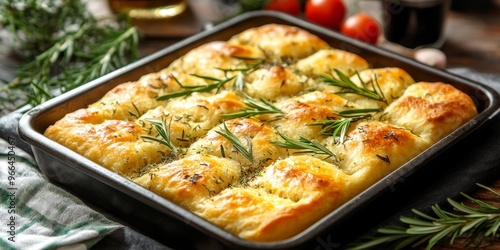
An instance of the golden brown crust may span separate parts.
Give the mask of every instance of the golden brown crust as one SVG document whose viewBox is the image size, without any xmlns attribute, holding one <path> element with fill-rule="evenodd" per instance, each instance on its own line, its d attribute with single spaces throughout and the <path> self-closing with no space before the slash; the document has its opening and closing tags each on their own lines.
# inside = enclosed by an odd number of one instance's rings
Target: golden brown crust
<svg viewBox="0 0 500 250">
<path fill-rule="evenodd" d="M 281 98 L 289 97 L 295 95 L 305 89 L 310 84 L 310 79 L 304 76 L 295 74 L 291 69 L 281 66 L 271 66 L 268 68 L 259 69 L 248 74 L 245 78 L 246 83 L 244 90 L 247 93 L 251 96 L 257 98 L 264 98 L 270 100 L 274 100 Z"/>
<path fill-rule="evenodd" d="M 97 102 L 67 115 L 46 130 L 45 135 L 106 168 L 130 179 L 142 186 L 242 238 L 257 241 L 279 241 L 298 234 L 347 201 L 407 162 L 478 114 L 471 98 L 449 84 L 417 82 L 401 68 L 369 68 L 369 63 L 356 54 L 332 48 L 318 37 L 303 30 L 285 25 L 270 24 L 248 30 L 234 36 L 228 41 L 211 42 L 192 50 L 158 72 L 145 75 L 135 82 L 124 83 L 111 90 Z M 376 100 L 357 94 L 338 93 L 346 89 L 327 84 L 320 74 L 338 78 L 333 69 L 338 69 L 349 77 L 358 87 L 373 90 L 383 98 Z M 227 117 L 238 112 L 255 112 L 254 107 L 249 106 L 252 100 L 265 106 L 264 99 L 280 112 L 257 114 L 246 117 Z M 347 124 L 345 138 L 324 133 L 327 122 L 341 122 Z M 163 120 L 173 149 L 150 138 L 163 140 L 153 124 Z M 322 147 L 323 153 L 312 150 L 283 146 L 285 139 Z M 378 113 L 352 120 L 344 113 L 366 108 L 377 109 Z M 169 93 L 177 96 L 165 98 Z M 208 91 L 198 91 L 209 86 Z"/>
<path fill-rule="evenodd" d="M 77 123 L 71 121 L 78 120 L 87 120 L 89 117 L 86 112 L 78 111 L 77 114 L 82 114 L 82 116 L 74 119 L 63 119 L 54 125 L 48 128 L 45 133 L 46 136 L 91 160 L 121 175 L 128 177 L 134 176 L 143 166 L 154 163 L 161 162 L 164 155 L 168 151 L 166 147 L 142 140 L 138 137 L 144 129 L 132 122 L 116 120 L 106 120 L 101 123 L 94 124 L 90 123 Z M 70 115 L 67 117 L 72 117 L 75 115 Z"/>
<path fill-rule="evenodd" d="M 403 94 L 404 90 L 410 85 L 414 83 L 413 79 L 407 72 L 399 68 L 389 67 L 387 68 L 380 68 L 364 70 L 350 77 L 351 81 L 360 87 L 364 84 L 366 88 L 373 91 L 381 92 L 380 96 L 385 100 L 379 101 L 367 98 L 359 95 L 347 94 L 341 96 L 363 108 L 371 108 L 384 107 L 391 103 L 396 99 Z"/>
<path fill-rule="evenodd" d="M 303 59 L 297 61 L 297 63 L 291 66 L 295 68 L 301 73 L 310 77 L 315 78 L 322 74 L 333 74 L 332 70 L 336 69 L 349 76 L 353 75 L 357 72 L 362 71 L 369 68 L 369 65 L 367 61 L 361 57 L 353 53 L 337 49 L 329 48 L 327 49 L 322 49 L 311 55 Z"/>
<path fill-rule="evenodd" d="M 408 130 L 385 123 L 376 121 L 361 121 L 352 125 L 346 137 L 346 141 L 342 144 L 329 143 L 332 151 L 337 153 L 337 159 L 341 168 L 344 172 L 352 177 L 353 181 L 351 188 L 360 192 L 384 177 L 416 156 L 430 146 L 428 142 L 410 132 Z"/>
<path fill-rule="evenodd" d="M 215 41 L 200 46 L 194 49 L 170 64 L 167 69 L 171 71 L 175 71 L 190 74 L 194 74 L 204 76 L 209 76 L 217 78 L 222 78 L 225 76 L 225 72 L 219 69 L 243 69 L 248 67 L 247 63 L 255 63 L 265 58 L 264 53 L 259 49 L 255 47 L 239 44 L 233 44 L 223 41 Z"/>
<path fill-rule="evenodd" d="M 220 123 L 222 119 L 221 115 L 235 112 L 244 107 L 240 97 L 234 93 L 224 91 L 215 95 L 210 95 L 195 93 L 185 98 L 179 99 L 174 102 L 168 102 L 163 106 L 159 106 L 150 110 L 140 117 L 136 122 L 146 130 L 149 136 L 158 136 L 156 130 L 151 127 L 149 120 L 164 120 L 169 124 L 171 140 L 176 146 L 188 146 L 207 133 L 211 129 Z"/>
<path fill-rule="evenodd" d="M 464 93 L 459 91 L 449 84 L 437 83 L 419 82 L 408 87 L 402 97 L 389 106 L 386 110 L 387 115 L 383 117 L 384 121 L 409 129 L 415 134 L 432 143 L 436 142 L 469 120 L 477 114 L 476 108 L 471 98 Z"/>
<path fill-rule="evenodd" d="M 187 209 L 197 211 L 198 204 L 218 194 L 223 190 L 237 184 L 240 180 L 241 173 L 238 162 L 218 157 L 197 154 L 148 170 L 144 170 L 147 172 L 133 181 Z"/>
<path fill-rule="evenodd" d="M 323 137 L 318 133 L 322 130 L 321 126 L 309 126 L 306 124 L 311 124 L 316 122 L 338 118 L 337 113 L 346 109 L 348 101 L 337 95 L 324 92 L 315 91 L 309 93 L 282 101 L 277 103 L 276 106 L 282 110 L 284 114 L 274 115 L 274 117 L 260 118 L 263 119 L 267 119 L 272 127 L 276 130 L 290 138 L 297 139 L 301 137 L 312 139 L 316 139 L 319 137 Z"/>
<path fill-rule="evenodd" d="M 253 162 L 248 159 L 237 150 L 235 150 L 233 144 L 225 137 L 218 132 L 224 131 L 224 125 L 219 125 L 208 132 L 205 137 L 201 138 L 190 146 L 187 152 L 187 155 L 203 154 L 232 159 L 240 163 L 242 168 L 245 171 L 255 172 L 261 168 L 270 164 L 280 158 L 286 156 L 286 151 L 272 144 L 278 137 L 273 129 L 267 124 L 255 119 L 248 118 L 228 120 L 224 123 L 228 130 L 234 135 L 248 148 L 248 140 L 252 146 Z"/>
<path fill-rule="evenodd" d="M 349 192 L 350 177 L 331 164 L 310 156 L 293 156 L 277 162 L 267 168 L 245 187 L 230 188 L 202 204 L 200 215 L 206 218 L 213 218 L 213 222 L 243 238 L 259 241 L 274 241 L 278 238 L 287 238 L 299 233 L 354 195 Z"/>
<path fill-rule="evenodd" d="M 321 49 L 325 49 L 329 47 L 327 43 L 318 37 L 310 33 L 296 27 L 292 27 L 284 25 L 269 24 L 254 28 L 251 28 L 236 35 L 229 39 L 229 43 L 233 44 L 248 45 L 261 49 L 265 54 L 268 61 L 276 63 L 278 62 L 301 59 L 310 55 Z"/>
<path fill-rule="evenodd" d="M 392 103 L 396 99 L 400 97 L 408 86 L 414 83 L 413 79 L 407 72 L 400 68 L 390 67 L 385 68 L 380 68 L 363 70 L 357 75 L 351 77 L 352 81 L 360 87 L 362 81 L 368 89 L 376 89 L 380 88 L 387 103 Z"/>
</svg>

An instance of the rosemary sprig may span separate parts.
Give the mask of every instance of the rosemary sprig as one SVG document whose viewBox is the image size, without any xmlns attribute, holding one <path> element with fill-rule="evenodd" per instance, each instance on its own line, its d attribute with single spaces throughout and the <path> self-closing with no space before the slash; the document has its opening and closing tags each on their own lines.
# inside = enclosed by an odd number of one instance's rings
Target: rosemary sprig
<svg viewBox="0 0 500 250">
<path fill-rule="evenodd" d="M 54 41 L 65 35 L 65 32 L 69 31 L 76 26 L 80 26 L 93 18 L 87 10 L 85 4 L 79 0 L 66 0 L 62 1 L 56 0 L 4 0 L 0 2 L 0 27 L 7 28 L 13 41 L 14 52 L 23 58 L 31 58 L 42 53 L 53 45 Z"/>
<path fill-rule="evenodd" d="M 129 63 L 129 54 L 130 52 L 133 58 L 137 58 L 138 54 L 137 50 L 139 38 L 137 29 L 135 27 L 131 27 L 125 30 L 106 30 L 106 37 L 102 38 L 96 50 L 86 51 L 75 51 L 75 55 L 79 58 L 85 58 L 85 65 L 73 65 L 65 74 L 63 79 L 71 84 L 63 85 L 63 91 L 68 91 L 85 83 L 104 75 Z"/>
<path fill-rule="evenodd" d="M 122 21 L 108 18 L 96 18 L 87 10 L 87 6 L 80 0 L 66 0 L 62 1 L 50 0 L 8 0 L 0 3 L 0 26 L 7 28 L 14 40 L 12 50 L 20 55 L 22 61 L 16 72 L 16 77 L 0 88 L 0 100 L 2 112 L 9 112 L 17 108 L 27 105 L 35 106 L 51 98 L 81 85 L 127 64 L 138 57 L 138 31 L 127 23 Z"/>
<path fill-rule="evenodd" d="M 178 97 L 187 96 L 188 96 L 196 92 L 208 92 L 213 90 L 216 89 L 216 93 L 218 93 L 224 84 L 234 79 L 236 76 L 231 77 L 224 79 L 220 79 L 208 76 L 204 76 L 195 74 L 190 74 L 196 77 L 211 81 L 213 81 L 213 83 L 212 84 L 204 85 L 190 86 L 184 85 L 177 80 L 179 79 L 174 78 L 181 88 L 186 89 L 183 91 L 175 92 L 163 95 L 158 97 L 157 100 L 167 100 Z"/>
<path fill-rule="evenodd" d="M 338 113 L 341 118 L 336 120 L 324 120 L 324 121 L 307 124 L 309 126 L 322 126 L 323 128 L 319 133 L 319 134 L 331 136 L 339 138 L 338 143 L 344 143 L 347 132 L 351 123 L 359 120 L 368 118 L 373 115 L 369 113 L 380 112 L 381 109 L 352 109 L 350 110 L 345 110 Z"/>
<path fill-rule="evenodd" d="M 243 91 L 245 82 L 244 81 L 244 76 L 250 71 L 257 69 L 265 60 L 266 59 L 258 58 L 244 57 L 232 56 L 235 58 L 242 60 L 258 60 L 256 61 L 258 62 L 254 63 L 247 64 L 247 67 L 241 68 L 232 68 L 228 69 L 220 68 L 215 68 L 222 71 L 223 71 L 227 78 L 227 73 L 232 72 L 236 72 L 234 86 L 234 88 L 240 91 Z"/>
<path fill-rule="evenodd" d="M 265 60 L 265 59 L 260 58 L 242 57 L 233 56 L 234 58 L 242 60 L 254 60 L 258 61 L 255 63 L 251 63 L 247 64 L 247 67 L 241 68 L 231 68 L 227 69 L 223 68 L 215 68 L 225 72 L 223 73 L 234 72 L 239 72 L 246 73 L 259 67 Z"/>
<path fill-rule="evenodd" d="M 249 64 L 249 66 L 244 68 L 227 69 L 219 68 L 214 68 L 224 72 L 226 77 L 225 79 L 219 79 L 211 76 L 207 76 L 195 74 L 191 74 L 191 75 L 208 81 L 212 81 L 213 83 L 207 85 L 203 85 L 191 86 L 183 85 L 178 79 L 174 78 L 174 79 L 179 86 L 185 90 L 163 95 L 158 97 L 157 100 L 167 100 L 178 97 L 188 96 L 196 92 L 209 92 L 215 89 L 217 94 L 225 83 L 235 80 L 235 88 L 242 90 L 244 85 L 243 80 L 243 74 L 250 70 L 254 69 L 260 65 L 264 60 L 259 58 L 255 58 L 235 57 L 243 60 L 258 60 L 258 62 L 254 64 Z M 233 76 L 227 78 L 227 72 L 238 72 Z"/>
<path fill-rule="evenodd" d="M 377 79 L 375 79 L 375 84 L 372 85 L 373 89 L 369 89 L 364 81 L 363 81 L 358 73 L 357 74 L 362 86 L 360 87 L 355 84 L 350 78 L 339 70 L 334 68 L 335 73 L 338 75 L 338 79 L 332 76 L 330 76 L 323 74 L 319 76 L 324 80 L 324 82 L 330 85 L 337 86 L 343 89 L 337 93 L 342 94 L 351 93 L 359 95 L 375 100 L 387 103 L 387 101 L 378 83 Z"/>
<path fill-rule="evenodd" d="M 161 120 L 157 119 L 145 119 L 153 125 L 160 137 L 160 138 L 149 136 L 141 136 L 141 138 L 157 142 L 161 144 L 165 145 L 171 149 L 174 154 L 177 153 L 177 149 L 173 143 L 172 142 L 170 136 L 170 131 L 172 119 L 172 116 L 168 125 L 167 127 L 166 121 L 163 117 Z"/>
<path fill-rule="evenodd" d="M 375 235 L 364 237 L 351 244 L 350 249 L 355 250 L 380 248 L 387 249 L 402 249 L 406 247 L 414 247 L 426 245 L 426 249 L 430 249 L 438 243 L 447 240 L 451 246 L 460 237 L 465 237 L 466 243 L 469 246 L 480 243 L 487 239 L 497 239 L 500 226 L 500 208 L 469 196 L 465 194 L 461 194 L 478 207 L 472 207 L 455 201 L 451 199 L 446 199 L 455 212 L 446 211 L 437 205 L 432 206 L 434 216 L 428 215 L 417 210 L 413 209 L 412 212 L 418 217 L 413 217 L 401 216 L 400 221 L 408 225 L 408 228 L 391 226 L 378 229 Z M 483 185 L 477 184 L 482 187 L 500 197 L 499 193 Z"/>
<path fill-rule="evenodd" d="M 326 159 L 333 157 L 334 162 L 338 163 L 338 161 L 335 154 L 321 144 L 317 142 L 303 137 L 299 137 L 299 140 L 295 140 L 288 137 L 279 132 L 277 132 L 280 137 L 284 140 L 284 142 L 276 141 L 272 141 L 271 143 L 282 148 L 295 149 L 300 150 L 295 154 L 311 154 L 326 155 Z"/>
<path fill-rule="evenodd" d="M 239 152 L 252 163 L 254 160 L 253 155 L 252 144 L 251 140 L 248 136 L 244 136 L 247 142 L 247 147 L 245 147 L 238 137 L 235 136 L 227 127 L 225 123 L 223 123 L 223 130 L 221 131 L 214 131 L 216 132 L 224 137 L 229 140 L 237 151 Z"/>
<path fill-rule="evenodd" d="M 263 98 L 259 98 L 260 102 L 256 100 L 245 94 L 244 93 L 246 100 L 243 102 L 248 106 L 243 108 L 238 112 L 229 114 L 225 114 L 221 115 L 222 118 L 231 119 L 239 118 L 243 117 L 246 118 L 258 115 L 265 114 L 282 114 L 283 112 L 269 101 Z"/>
</svg>

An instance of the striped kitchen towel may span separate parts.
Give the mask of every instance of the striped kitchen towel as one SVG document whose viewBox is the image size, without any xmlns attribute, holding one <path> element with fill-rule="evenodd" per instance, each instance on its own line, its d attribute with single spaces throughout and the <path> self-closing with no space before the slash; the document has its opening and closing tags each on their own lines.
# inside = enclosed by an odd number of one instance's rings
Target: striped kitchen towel
<svg viewBox="0 0 500 250">
<path fill-rule="evenodd" d="M 31 156 L 16 146 L 18 142 L 14 138 L 0 139 L 0 190 L 1 194 L 0 217 L 0 249 L 88 249 L 105 236 L 123 226 L 106 218 L 101 214 L 91 209 L 80 200 L 58 187 L 48 182 L 42 175 Z"/>
</svg>

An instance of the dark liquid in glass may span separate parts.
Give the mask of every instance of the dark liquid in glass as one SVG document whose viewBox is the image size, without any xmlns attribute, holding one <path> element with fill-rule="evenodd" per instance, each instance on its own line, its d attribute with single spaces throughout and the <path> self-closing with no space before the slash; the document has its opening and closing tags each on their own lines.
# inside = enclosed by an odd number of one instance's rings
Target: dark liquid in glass
<svg viewBox="0 0 500 250">
<path fill-rule="evenodd" d="M 447 1 L 413 0 L 383 0 L 384 14 L 384 34 L 386 39 L 391 42 L 396 43 L 408 48 L 414 48 L 426 45 L 433 45 L 440 40 L 443 32 L 446 12 L 448 5 Z"/>
</svg>

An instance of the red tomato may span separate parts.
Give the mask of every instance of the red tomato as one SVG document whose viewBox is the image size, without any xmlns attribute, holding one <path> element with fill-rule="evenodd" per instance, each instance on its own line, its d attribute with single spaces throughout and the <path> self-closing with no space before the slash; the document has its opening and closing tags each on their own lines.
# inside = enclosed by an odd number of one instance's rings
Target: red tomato
<svg viewBox="0 0 500 250">
<path fill-rule="evenodd" d="M 307 0 L 305 7 L 305 18 L 312 22 L 334 29 L 339 30 L 343 21 L 345 17 L 346 11 L 346 6 L 342 0 Z"/>
<path fill-rule="evenodd" d="M 368 43 L 375 44 L 377 43 L 378 38 L 380 34 L 380 27 L 378 23 L 374 18 L 364 12 L 360 12 L 352 16 L 348 17 L 342 25 L 341 29 L 341 33 L 346 35 Z"/>
<path fill-rule="evenodd" d="M 270 0 L 264 7 L 265 10 L 270 10 L 282 12 L 292 15 L 296 16 L 300 15 L 301 11 L 301 6 L 299 0 Z"/>
</svg>

